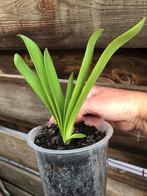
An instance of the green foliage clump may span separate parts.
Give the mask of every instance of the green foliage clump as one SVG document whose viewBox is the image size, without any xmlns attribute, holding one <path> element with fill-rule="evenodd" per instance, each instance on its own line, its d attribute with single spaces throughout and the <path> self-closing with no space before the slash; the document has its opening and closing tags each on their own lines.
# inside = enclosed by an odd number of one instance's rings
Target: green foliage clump
<svg viewBox="0 0 147 196">
<path fill-rule="evenodd" d="M 79 111 L 86 97 L 105 67 L 112 55 L 122 46 L 136 35 L 142 28 L 144 24 L 145 18 L 142 19 L 142 20 L 130 29 L 113 40 L 106 48 L 103 52 L 96 64 L 89 77 L 88 76 L 89 70 L 93 55 L 95 45 L 98 39 L 101 35 L 104 29 L 99 29 L 93 33 L 88 42 L 86 50 L 82 64 L 78 76 L 76 83 L 74 81 L 73 73 L 70 75 L 67 86 L 66 93 L 65 97 L 64 97 L 55 68 L 50 55 L 46 47 L 43 55 L 36 43 L 29 38 L 23 35 L 17 35 L 22 39 L 26 46 L 36 70 L 34 73 L 29 67 L 24 60 L 19 54 L 15 54 L 14 58 L 14 62 L 19 72 L 23 75 L 25 79 L 44 104 L 55 119 L 58 126 L 60 130 L 61 135 L 65 144 L 69 144 L 73 138 L 82 138 L 87 136 L 84 134 L 78 133 L 74 133 L 73 129 L 76 118 Z"/>
</svg>

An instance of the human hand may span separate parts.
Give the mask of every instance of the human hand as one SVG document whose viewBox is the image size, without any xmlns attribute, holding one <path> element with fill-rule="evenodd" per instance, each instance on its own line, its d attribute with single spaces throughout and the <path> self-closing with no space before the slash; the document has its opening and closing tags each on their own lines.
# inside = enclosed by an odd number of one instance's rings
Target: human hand
<svg viewBox="0 0 147 196">
<path fill-rule="evenodd" d="M 81 109 L 77 118 L 77 121 L 81 121 L 83 120 L 86 124 L 91 125 L 93 125 L 97 127 L 101 126 L 102 121 L 105 120 L 111 123 L 115 128 L 126 131 L 129 130 L 136 128 L 141 128 L 140 122 L 142 117 L 143 114 L 144 116 L 144 109 L 145 105 L 147 107 L 147 103 L 145 103 L 146 98 L 147 94 L 142 92 L 133 91 L 118 89 L 113 88 L 103 87 L 94 86 L 90 92 Z M 147 112 L 147 108 L 145 109 Z"/>
</svg>

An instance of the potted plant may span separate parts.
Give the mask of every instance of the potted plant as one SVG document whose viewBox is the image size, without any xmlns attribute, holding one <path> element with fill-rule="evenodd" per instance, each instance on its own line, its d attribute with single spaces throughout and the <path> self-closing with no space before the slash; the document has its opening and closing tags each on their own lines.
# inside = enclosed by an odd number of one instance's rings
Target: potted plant
<svg viewBox="0 0 147 196">
<path fill-rule="evenodd" d="M 65 98 L 64 96 L 50 55 L 47 49 L 44 50 L 44 56 L 34 41 L 23 35 L 18 36 L 24 41 L 36 70 L 34 73 L 28 66 L 19 54 L 15 54 L 14 59 L 14 63 L 19 71 L 53 116 L 57 124 L 58 125 L 44 126 L 40 126 L 34 129 L 29 132 L 27 142 L 35 151 L 44 188 L 45 195 L 50 196 L 101 196 L 105 195 L 106 185 L 106 169 L 107 149 L 108 141 L 112 135 L 113 131 L 111 125 L 105 122 L 99 131 L 94 127 L 87 126 L 83 123 L 75 124 L 77 115 L 87 95 L 113 54 L 123 45 L 136 35 L 142 29 L 145 19 L 144 17 L 140 22 L 130 29 L 116 38 L 109 44 L 100 57 L 89 77 L 88 74 L 93 55 L 94 47 L 98 38 L 102 35 L 103 29 L 99 29 L 93 33 L 88 42 L 84 58 L 75 84 L 73 74 L 70 75 L 67 86 Z"/>
</svg>

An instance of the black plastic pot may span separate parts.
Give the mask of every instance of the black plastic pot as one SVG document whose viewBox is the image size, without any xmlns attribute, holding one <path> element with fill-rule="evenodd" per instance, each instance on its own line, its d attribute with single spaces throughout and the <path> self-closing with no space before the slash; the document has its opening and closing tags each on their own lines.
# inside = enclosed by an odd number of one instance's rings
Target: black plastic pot
<svg viewBox="0 0 147 196">
<path fill-rule="evenodd" d="M 105 122 L 104 122 L 102 130 L 106 132 L 106 136 L 100 141 L 90 146 L 71 150 L 51 150 L 42 148 L 34 144 L 34 140 L 36 136 L 41 131 L 41 127 L 34 128 L 29 132 L 27 141 L 30 146 L 34 149 L 37 157 L 38 165 L 40 172 L 44 188 L 45 196 L 104 196 L 106 189 L 106 171 L 107 151 L 108 141 L 112 135 L 113 129 L 111 125 Z"/>
</svg>

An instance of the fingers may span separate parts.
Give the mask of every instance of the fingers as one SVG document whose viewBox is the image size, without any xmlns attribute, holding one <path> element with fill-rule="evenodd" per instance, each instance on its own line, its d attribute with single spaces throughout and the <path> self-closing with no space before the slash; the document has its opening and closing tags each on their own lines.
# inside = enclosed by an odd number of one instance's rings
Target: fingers
<svg viewBox="0 0 147 196">
<path fill-rule="evenodd" d="M 49 127 L 53 124 L 56 124 L 56 122 L 53 116 L 52 115 L 48 123 L 48 127 Z"/>
<path fill-rule="evenodd" d="M 84 117 L 83 120 L 84 121 L 86 125 L 93 126 L 95 126 L 98 130 L 102 125 L 104 120 L 102 118 L 92 117 Z"/>
<path fill-rule="evenodd" d="M 81 122 L 83 119 L 83 114 L 80 112 L 77 117 L 76 122 Z"/>
<path fill-rule="evenodd" d="M 79 114 L 76 121 L 79 122 L 84 121 L 86 125 L 93 126 L 94 126 L 98 129 L 101 127 L 104 120 L 104 119 L 101 118 L 93 115 L 84 115 L 81 113 L 79 113 Z"/>
<path fill-rule="evenodd" d="M 89 99 L 96 95 L 98 90 L 98 86 L 94 85 L 96 86 L 93 86 L 93 87 L 90 91 L 87 97 L 87 99 Z"/>
<path fill-rule="evenodd" d="M 82 106 L 77 116 L 77 117 L 76 121 L 79 122 L 83 120 L 83 116 L 87 114 L 87 113 L 91 113 L 90 112 L 88 108 L 90 105 L 88 100 L 86 100 L 84 104 Z"/>
</svg>

